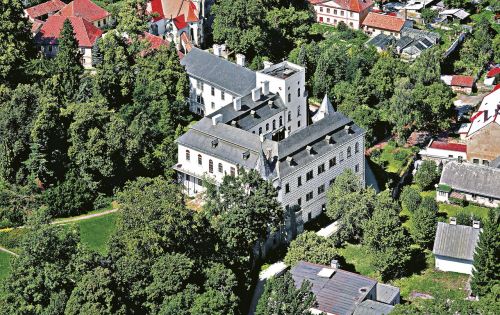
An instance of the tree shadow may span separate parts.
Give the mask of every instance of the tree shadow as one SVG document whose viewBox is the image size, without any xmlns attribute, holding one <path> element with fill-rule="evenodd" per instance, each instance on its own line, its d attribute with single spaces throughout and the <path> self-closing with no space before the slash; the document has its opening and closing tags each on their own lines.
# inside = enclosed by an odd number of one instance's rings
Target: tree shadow
<svg viewBox="0 0 500 315">
<path fill-rule="evenodd" d="M 343 256 L 339 256 L 337 259 L 340 265 L 340 269 L 351 272 L 355 273 L 359 273 L 356 270 L 355 265 L 347 262 Z"/>
<path fill-rule="evenodd" d="M 415 274 L 421 274 L 427 267 L 427 262 L 425 252 L 420 248 L 412 248 L 411 251 L 411 257 L 412 257 L 408 265 L 407 272 L 408 270 L 408 276 Z"/>
</svg>

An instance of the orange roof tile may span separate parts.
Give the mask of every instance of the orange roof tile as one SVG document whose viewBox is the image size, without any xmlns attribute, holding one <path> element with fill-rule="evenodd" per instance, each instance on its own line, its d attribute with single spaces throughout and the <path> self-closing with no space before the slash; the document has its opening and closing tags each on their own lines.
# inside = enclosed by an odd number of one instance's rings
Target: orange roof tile
<svg viewBox="0 0 500 315">
<path fill-rule="evenodd" d="M 400 31 L 404 25 L 405 21 L 404 19 L 388 15 L 374 13 L 370 12 L 366 17 L 364 21 L 363 20 L 363 25 L 368 27 L 396 32 Z"/>
<path fill-rule="evenodd" d="M 80 17 L 69 17 L 54 15 L 49 17 L 38 33 L 36 39 L 40 44 L 46 44 L 55 45 L 60 36 L 61 31 L 65 20 L 69 19 L 74 29 L 75 36 L 78 42 L 80 47 L 92 47 L 103 32 L 98 28 L 88 21 Z"/>
<path fill-rule="evenodd" d="M 474 78 L 471 76 L 458 75 L 454 75 L 452 76 L 451 85 L 454 86 L 469 87 L 473 87 L 474 83 Z"/>
<path fill-rule="evenodd" d="M 51 13 L 56 12 L 62 9 L 66 4 L 63 2 L 59 0 L 50 0 L 45 2 L 44 2 L 26 9 L 26 13 L 31 19 L 35 19 L 44 15 Z"/>
<path fill-rule="evenodd" d="M 58 14 L 64 16 L 68 17 L 73 16 L 81 17 L 91 22 L 103 19 L 111 14 L 105 10 L 94 3 L 90 0 L 74 0 L 64 7 Z"/>
</svg>

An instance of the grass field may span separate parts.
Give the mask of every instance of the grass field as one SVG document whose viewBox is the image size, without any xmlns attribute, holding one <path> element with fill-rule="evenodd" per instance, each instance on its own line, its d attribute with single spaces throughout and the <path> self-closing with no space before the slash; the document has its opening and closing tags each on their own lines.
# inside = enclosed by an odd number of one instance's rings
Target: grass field
<svg viewBox="0 0 500 315">
<path fill-rule="evenodd" d="M 468 205 L 464 207 L 459 206 L 450 204 L 440 203 L 439 206 L 439 213 L 442 214 L 446 215 L 446 218 L 452 217 L 458 215 L 456 214 L 463 211 L 467 213 L 472 213 L 484 219 L 486 219 L 488 215 L 489 210 L 488 208 L 475 205 Z"/>
<path fill-rule="evenodd" d="M 372 257 L 368 250 L 369 249 L 362 245 L 347 244 L 344 248 L 339 249 L 339 254 L 346 260 L 342 265 L 341 261 L 341 268 L 349 271 L 359 273 L 363 275 L 375 278 L 377 277 L 377 273 L 372 263 Z"/>
<path fill-rule="evenodd" d="M 96 250 L 102 254 L 106 254 L 108 249 L 107 247 L 107 243 L 110 237 L 114 232 L 116 228 L 116 221 L 117 217 L 116 213 L 106 215 L 86 220 L 83 220 L 73 224 L 78 224 L 80 229 L 81 239 L 82 243 L 86 244 L 92 249 Z"/>
<path fill-rule="evenodd" d="M 0 251 L 0 284 L 1 284 L 3 280 L 7 277 L 10 272 L 11 268 L 10 264 L 10 260 L 11 260 L 13 256 L 9 254 L 2 251 Z"/>
</svg>

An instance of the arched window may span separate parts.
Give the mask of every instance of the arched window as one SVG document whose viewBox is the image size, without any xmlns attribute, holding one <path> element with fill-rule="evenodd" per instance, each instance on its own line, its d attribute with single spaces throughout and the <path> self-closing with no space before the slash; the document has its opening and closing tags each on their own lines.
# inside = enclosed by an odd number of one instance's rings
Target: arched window
<svg viewBox="0 0 500 315">
<path fill-rule="evenodd" d="M 276 128 L 276 120 L 273 120 L 272 125 L 273 130 L 277 129 Z"/>
<path fill-rule="evenodd" d="M 269 131 L 269 123 L 266 123 L 266 131 Z"/>
<path fill-rule="evenodd" d="M 288 111 L 288 122 L 290 122 L 292 118 L 291 117 L 291 111 Z"/>
<path fill-rule="evenodd" d="M 202 165 L 202 158 L 201 154 L 198 154 L 198 164 L 201 165 Z"/>
<path fill-rule="evenodd" d="M 262 134 L 262 127 L 259 127 L 259 135 Z"/>
<path fill-rule="evenodd" d="M 359 144 L 360 143 L 356 142 L 355 147 L 355 153 L 358 153 L 359 151 Z"/>
<path fill-rule="evenodd" d="M 348 147 L 347 150 L 347 158 L 351 157 L 351 147 Z"/>
<path fill-rule="evenodd" d="M 283 125 L 283 118 L 281 115 L 279 118 L 279 126 L 282 127 Z"/>
<path fill-rule="evenodd" d="M 223 167 L 222 163 L 218 163 L 218 171 L 219 173 L 223 173 Z"/>
<path fill-rule="evenodd" d="M 301 95 L 301 91 L 299 87 L 297 91 L 297 96 L 300 97 Z"/>
<path fill-rule="evenodd" d="M 209 173 L 213 173 L 213 162 L 210 158 L 209 163 Z"/>
<path fill-rule="evenodd" d="M 288 102 L 291 102 L 291 93 L 289 93 L 288 96 Z"/>
<path fill-rule="evenodd" d="M 185 151 L 185 156 L 187 161 L 190 161 L 190 151 L 188 150 Z"/>
</svg>

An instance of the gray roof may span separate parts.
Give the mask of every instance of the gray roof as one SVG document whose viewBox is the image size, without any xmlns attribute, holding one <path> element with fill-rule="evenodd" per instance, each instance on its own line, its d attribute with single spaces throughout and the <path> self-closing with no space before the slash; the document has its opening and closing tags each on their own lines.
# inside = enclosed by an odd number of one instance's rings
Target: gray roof
<svg viewBox="0 0 500 315">
<path fill-rule="evenodd" d="M 474 252 L 479 238 L 480 230 L 479 228 L 473 228 L 472 226 L 456 225 L 449 224 L 442 222 L 438 222 L 435 240 L 434 242 L 433 253 L 436 255 L 444 256 L 458 259 L 473 260 Z"/>
<path fill-rule="evenodd" d="M 376 300 L 383 303 L 389 304 L 393 302 L 396 297 L 400 294 L 400 289 L 396 287 L 386 284 L 381 283 L 377 283 L 376 292 L 377 292 L 376 296 Z"/>
<path fill-rule="evenodd" d="M 496 168 L 500 168 L 500 156 L 490 162 L 490 167 Z"/>
<path fill-rule="evenodd" d="M 500 169 L 469 163 L 464 163 L 450 162 L 444 165 L 440 181 L 440 184 L 445 184 L 452 187 L 453 190 L 465 192 L 493 198 L 500 199 Z"/>
<path fill-rule="evenodd" d="M 439 42 L 440 38 L 440 34 L 434 32 L 422 30 L 406 27 L 401 30 L 401 35 L 402 37 L 406 36 L 416 40 L 419 40 L 425 38 L 434 43 L 435 43 Z"/>
<path fill-rule="evenodd" d="M 407 36 L 402 36 L 401 38 L 397 40 L 395 45 L 401 49 L 405 48 L 406 47 L 412 43 L 413 43 L 414 40 L 411 37 Z"/>
<path fill-rule="evenodd" d="M 296 287 L 300 287 L 305 280 L 309 281 L 312 285 L 311 291 L 315 294 L 317 303 L 316 308 L 321 311 L 341 315 L 353 313 L 357 305 L 365 299 L 367 295 L 377 283 L 377 281 L 357 274 L 338 269 L 335 272 L 330 278 L 321 277 L 317 274 L 324 268 L 328 268 L 327 266 L 319 265 L 301 261 L 296 266 L 291 269 L 291 273 Z"/>
<path fill-rule="evenodd" d="M 280 97 L 271 93 L 262 97 L 257 101 L 253 101 L 251 93 L 241 99 L 241 111 L 236 111 L 232 103 L 223 107 L 212 114 L 208 115 L 209 118 L 222 113 L 224 123 L 231 123 L 234 119 L 237 123 L 237 127 L 246 130 L 248 130 L 281 112 L 285 111 L 286 108 Z M 272 106 L 269 105 L 269 101 L 273 101 Z M 251 110 L 255 111 L 254 115 L 251 114 Z"/>
<path fill-rule="evenodd" d="M 292 134 L 278 143 L 279 174 L 282 178 L 293 172 L 298 168 L 303 167 L 313 160 L 324 154 L 329 153 L 337 147 L 352 139 L 364 134 L 364 130 L 352 122 L 352 120 L 339 112 L 335 112 L 314 123 L 306 128 L 300 130 Z M 329 143 L 325 140 L 326 135 L 330 135 L 333 141 Z M 313 154 L 311 154 L 305 150 L 307 146 L 311 146 Z M 287 157 L 291 157 L 294 161 L 291 165 L 286 160 Z M 344 128 L 347 124 L 351 129 L 349 134 Z"/>
<path fill-rule="evenodd" d="M 393 310 L 394 306 L 374 301 L 370 300 L 366 300 L 359 304 L 354 313 L 354 315 L 386 315 L 388 314 Z"/>
<path fill-rule="evenodd" d="M 372 45 L 379 48 L 384 49 L 391 45 L 391 44 L 395 42 L 395 37 L 381 33 L 374 37 L 369 40 L 368 39 L 367 45 Z"/>
<path fill-rule="evenodd" d="M 181 59 L 181 64 L 186 67 L 186 70 L 189 75 L 208 82 L 218 88 L 222 90 L 228 91 L 238 96 L 243 96 L 249 94 L 252 89 L 256 87 L 256 73 L 246 68 L 216 56 L 210 53 L 197 48 L 194 48 Z"/>
</svg>

